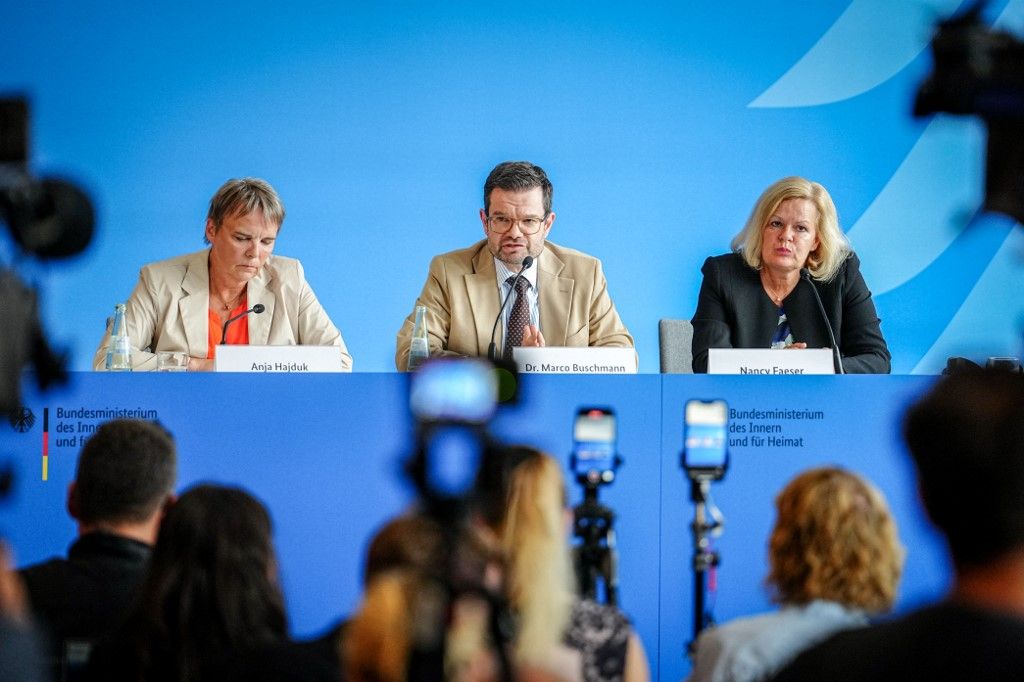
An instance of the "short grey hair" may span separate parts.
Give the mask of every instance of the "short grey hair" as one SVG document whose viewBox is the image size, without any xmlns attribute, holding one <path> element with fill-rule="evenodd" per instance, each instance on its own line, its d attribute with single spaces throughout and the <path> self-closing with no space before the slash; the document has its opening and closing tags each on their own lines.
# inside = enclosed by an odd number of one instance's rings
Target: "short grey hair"
<svg viewBox="0 0 1024 682">
<path fill-rule="evenodd" d="M 268 223 L 281 226 L 285 217 L 285 209 L 277 193 L 269 183 L 259 178 L 246 177 L 239 179 L 230 179 L 219 188 L 210 202 L 207 219 L 213 223 L 215 230 L 220 228 L 222 221 L 229 217 L 249 215 L 254 212 L 260 212 Z M 210 242 L 204 235 L 204 241 Z"/>
</svg>

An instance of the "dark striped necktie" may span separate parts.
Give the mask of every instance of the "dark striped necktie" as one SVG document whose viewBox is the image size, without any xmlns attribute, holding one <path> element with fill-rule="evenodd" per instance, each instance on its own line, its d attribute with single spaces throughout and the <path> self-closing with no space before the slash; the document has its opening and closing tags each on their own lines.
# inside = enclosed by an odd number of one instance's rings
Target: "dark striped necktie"
<svg viewBox="0 0 1024 682">
<path fill-rule="evenodd" d="M 530 316 L 529 305 L 525 294 L 531 284 L 523 277 L 510 276 L 505 282 L 515 286 L 516 293 L 514 303 L 510 312 L 507 325 L 503 356 L 510 360 L 512 356 L 512 349 L 522 344 L 525 326 L 530 323 Z"/>
</svg>

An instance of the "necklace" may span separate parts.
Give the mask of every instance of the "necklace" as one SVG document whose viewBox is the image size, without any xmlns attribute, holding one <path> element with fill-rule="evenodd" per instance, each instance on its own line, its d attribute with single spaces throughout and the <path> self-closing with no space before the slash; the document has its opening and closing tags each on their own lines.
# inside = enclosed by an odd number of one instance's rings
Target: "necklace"
<svg viewBox="0 0 1024 682">
<path fill-rule="evenodd" d="M 229 311 L 233 309 L 244 294 L 244 291 L 234 297 L 230 302 L 225 300 L 221 297 L 221 304 L 224 311 Z"/>
<path fill-rule="evenodd" d="M 770 286 L 768 278 L 763 275 L 761 276 L 762 284 L 764 289 L 776 306 L 781 306 L 782 302 L 785 298 L 792 290 L 792 288 L 790 288 L 782 294 L 775 294 L 774 287 Z"/>
</svg>

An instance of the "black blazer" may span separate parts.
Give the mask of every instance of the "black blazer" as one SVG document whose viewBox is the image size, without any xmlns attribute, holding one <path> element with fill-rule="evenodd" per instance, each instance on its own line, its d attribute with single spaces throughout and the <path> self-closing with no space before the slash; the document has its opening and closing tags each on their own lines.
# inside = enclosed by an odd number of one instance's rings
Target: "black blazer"
<svg viewBox="0 0 1024 682">
<path fill-rule="evenodd" d="M 738 253 L 707 258 L 702 268 L 703 278 L 696 312 L 692 320 L 694 329 L 692 347 L 694 373 L 706 373 L 709 348 L 769 348 L 778 324 L 778 309 L 763 289 L 758 271 L 748 266 Z M 859 259 L 852 252 L 830 283 L 813 280 L 835 334 L 846 373 L 889 373 L 891 357 L 880 329 L 880 323 L 869 291 L 859 270 Z M 809 348 L 831 347 L 828 332 L 807 282 L 802 281 L 783 302 L 794 340 L 806 343 Z"/>
</svg>

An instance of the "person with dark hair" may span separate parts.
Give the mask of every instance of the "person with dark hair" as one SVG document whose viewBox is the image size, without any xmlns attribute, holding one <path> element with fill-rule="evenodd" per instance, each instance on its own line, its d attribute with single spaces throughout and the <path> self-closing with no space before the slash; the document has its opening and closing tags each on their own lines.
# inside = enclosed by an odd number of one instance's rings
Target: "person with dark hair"
<svg viewBox="0 0 1024 682">
<path fill-rule="evenodd" d="M 998 370 L 978 370 L 944 377 L 906 412 L 902 432 L 915 466 L 920 496 L 927 515 L 946 540 L 954 567 L 953 585 L 946 599 L 899 618 L 865 629 L 844 632 L 803 653 L 775 678 L 781 682 L 808 680 L 905 680 L 909 679 L 988 680 L 1019 680 L 1024 670 L 1024 375 Z"/>
<path fill-rule="evenodd" d="M 882 493 L 864 478 L 838 467 L 823 467 L 805 471 L 790 481 L 776 499 L 777 518 L 769 540 L 769 572 L 766 582 L 781 610 L 736 620 L 704 631 L 697 642 L 691 679 L 695 682 L 750 682 L 766 679 L 801 651 L 843 629 L 868 625 L 868 616 L 888 611 L 894 602 L 905 555 L 898 538 L 896 526 Z"/>
<path fill-rule="evenodd" d="M 138 604 L 118 633 L 98 645 L 86 670 L 88 679 L 168 681 L 247 679 L 318 679 L 306 658 L 297 663 L 281 647 L 287 643 L 287 621 L 283 598 L 278 582 L 270 515 L 261 503 L 242 489 L 213 485 L 200 485 L 185 492 L 166 512 Z"/>
<path fill-rule="evenodd" d="M 78 458 L 76 476 L 68 489 L 67 510 L 78 526 L 78 538 L 71 546 L 67 558 L 56 558 L 21 569 L 32 610 L 59 650 L 73 642 L 80 645 L 67 653 L 73 656 L 77 650 L 84 656 L 89 643 L 116 627 L 132 604 L 144 575 L 161 518 L 168 503 L 172 501 L 177 475 L 177 458 L 175 444 L 170 434 L 158 424 L 139 420 L 119 419 L 102 424 L 86 442 Z M 54 652 L 55 662 L 62 657 L 60 650 Z"/>
<path fill-rule="evenodd" d="M 430 517 L 421 513 L 407 513 L 388 521 L 372 538 L 367 548 L 363 579 L 364 587 L 380 574 L 397 569 L 427 570 L 439 566 L 442 560 L 443 540 L 443 532 L 437 521 Z"/>
<path fill-rule="evenodd" d="M 556 217 L 552 209 L 553 186 L 543 169 L 527 161 L 506 161 L 494 167 L 484 185 L 483 206 L 479 214 L 485 238 L 467 248 L 436 256 L 430 263 L 427 279 L 415 304 L 426 306 L 430 355 L 486 356 L 502 301 L 511 294 L 514 281 L 517 290 L 505 308 L 496 339 L 508 358 L 514 346 L 616 346 L 633 348 L 634 342 L 611 301 L 600 261 L 592 256 L 546 241 Z M 411 313 L 397 334 L 396 368 L 406 370 L 416 315 Z M 527 257 L 537 261 L 516 281 Z"/>
<path fill-rule="evenodd" d="M 189 372 L 211 370 L 217 345 L 310 345 L 338 347 L 343 370 L 350 371 L 352 362 L 340 332 L 317 299 L 298 260 L 272 254 L 286 213 L 282 201 L 271 185 L 260 178 L 244 178 L 225 181 L 210 201 L 204 232 L 207 249 L 147 265 L 141 271 L 137 285 L 126 305 L 126 323 L 132 346 L 132 363 L 135 370 L 156 370 L 158 351 L 187 352 Z M 94 369 L 103 369 L 112 334 L 109 327 L 94 357 Z M 222 334 L 224 322 L 237 317 L 224 338 Z M 258 303 L 264 307 L 261 314 L 245 314 Z"/>
</svg>

